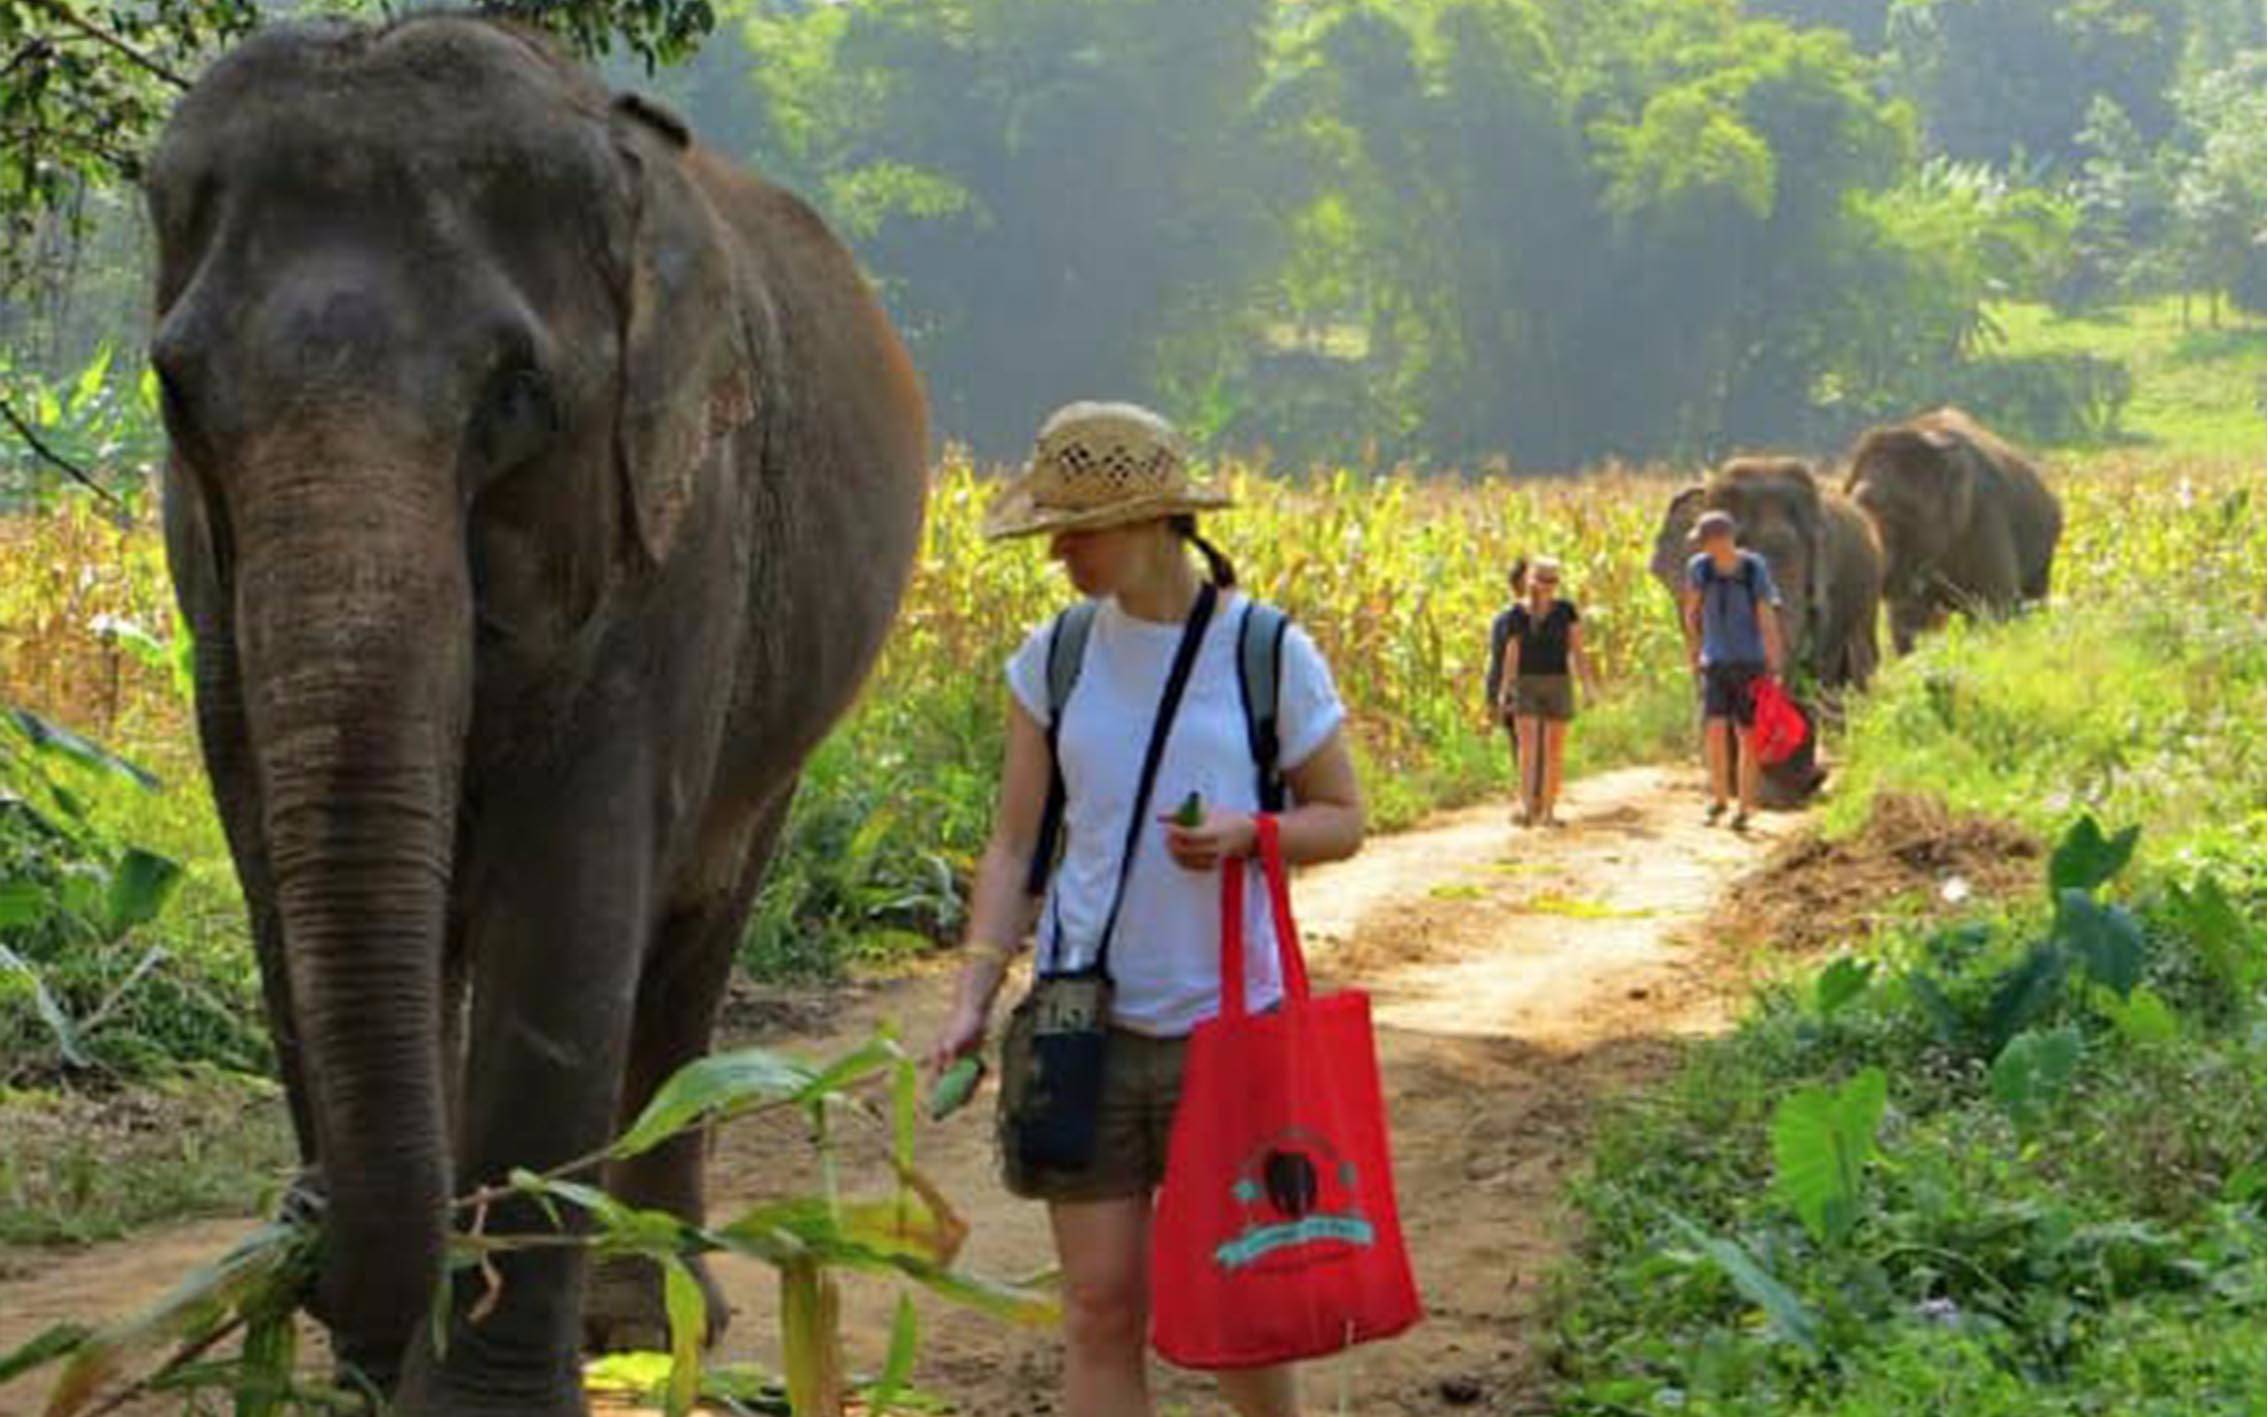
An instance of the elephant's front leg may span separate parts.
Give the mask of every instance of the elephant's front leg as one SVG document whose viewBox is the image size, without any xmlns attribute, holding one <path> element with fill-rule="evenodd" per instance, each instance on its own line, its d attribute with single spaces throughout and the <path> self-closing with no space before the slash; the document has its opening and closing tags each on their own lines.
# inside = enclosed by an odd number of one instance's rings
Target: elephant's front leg
<svg viewBox="0 0 2268 1417">
<path fill-rule="evenodd" d="M 542 1171 L 596 1152 L 612 1135 L 640 963 L 653 921 L 653 797 L 641 762 L 629 770 L 603 756 L 509 801 L 483 798 L 462 888 L 469 894 L 465 942 L 473 975 L 454 1189 L 459 1196 L 504 1180 L 513 1168 Z M 398 1408 L 410 1417 L 468 1414 L 577 1414 L 584 1413 L 577 1338 L 585 1268 L 581 1247 L 551 1245 L 498 1256 L 495 1286 L 476 1269 L 456 1274 L 440 1352 L 434 1346 L 435 1325 L 420 1326 Z M 553 1223 L 537 1205 L 511 1200 L 454 1219 L 460 1231 L 478 1219 L 489 1234 L 554 1234 Z M 585 1229 L 572 1206 L 559 1208 L 570 1229 Z"/>
<path fill-rule="evenodd" d="M 626 1128 L 674 1072 L 708 1051 L 718 1010 L 749 909 L 772 857 L 792 793 L 792 783 L 719 845 L 689 901 L 672 910 L 660 929 L 640 984 L 618 1125 Z M 617 1255 L 597 1262 L 583 1315 L 585 1344 L 595 1352 L 669 1348 L 660 1270 L 650 1259 Z M 705 1132 L 681 1135 L 642 1155 L 609 1165 L 604 1178 L 609 1193 L 635 1207 L 665 1211 L 696 1225 L 707 1219 L 703 1170 L 708 1148 Z M 721 1339 L 729 1315 L 723 1296 L 698 1258 L 688 1261 L 708 1298 L 706 1341 Z"/>
</svg>

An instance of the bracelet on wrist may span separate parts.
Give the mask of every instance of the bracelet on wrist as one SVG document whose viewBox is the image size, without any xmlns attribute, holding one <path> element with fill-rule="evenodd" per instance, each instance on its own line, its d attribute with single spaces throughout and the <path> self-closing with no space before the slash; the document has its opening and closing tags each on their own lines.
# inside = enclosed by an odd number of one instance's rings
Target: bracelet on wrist
<svg viewBox="0 0 2268 1417">
<path fill-rule="evenodd" d="M 972 962 L 987 961 L 996 963 L 1004 967 L 1010 965 L 1022 952 L 1020 946 L 993 941 L 971 941 L 965 947 Z"/>
</svg>

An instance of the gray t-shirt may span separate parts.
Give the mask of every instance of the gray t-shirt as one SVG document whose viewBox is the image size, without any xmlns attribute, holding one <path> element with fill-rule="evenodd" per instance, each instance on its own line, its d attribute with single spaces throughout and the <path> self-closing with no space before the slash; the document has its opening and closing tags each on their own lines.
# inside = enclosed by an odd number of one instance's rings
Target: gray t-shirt
<svg viewBox="0 0 2268 1417">
<path fill-rule="evenodd" d="M 1740 550 L 1738 566 L 1731 572 L 1720 572 L 1708 552 L 1695 554 L 1687 564 L 1686 583 L 1702 597 L 1702 664 L 1707 665 L 1764 665 L 1768 661 L 1759 612 L 1762 605 L 1779 606 L 1782 600 L 1766 562 L 1753 551 Z"/>
</svg>

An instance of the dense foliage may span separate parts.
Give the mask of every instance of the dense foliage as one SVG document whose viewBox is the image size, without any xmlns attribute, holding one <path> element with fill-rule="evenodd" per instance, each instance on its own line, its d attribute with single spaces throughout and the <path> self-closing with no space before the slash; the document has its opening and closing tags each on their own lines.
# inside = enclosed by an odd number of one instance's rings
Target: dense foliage
<svg viewBox="0 0 2268 1417">
<path fill-rule="evenodd" d="M 849 0 L 499 0 L 490 7 L 548 25 L 582 53 L 612 52 L 617 82 L 661 88 L 712 143 L 807 193 L 856 245 L 914 345 L 946 433 L 988 457 L 1014 456 L 1046 406 L 1103 390 L 1151 398 L 1217 445 L 1286 462 L 1551 467 L 1788 441 L 1824 449 L 1866 421 L 1951 399 L 2034 441 L 2115 437 L 2131 372 L 2083 350 L 2015 358 L 2000 344 L 1988 303 L 2019 296 L 2074 308 L 2180 290 L 2259 309 L 2268 158 L 2258 8 L 2224 0 L 1650 0 L 1604 6 L 1583 0 Z M 165 0 L 92 11 L 75 0 L 0 3 L 0 202 L 19 276 L 0 312 L 0 407 L 25 412 L 11 368 L 56 381 L 109 345 L 139 344 L 145 258 L 130 177 L 174 84 L 255 17 L 245 0 Z"/>
</svg>

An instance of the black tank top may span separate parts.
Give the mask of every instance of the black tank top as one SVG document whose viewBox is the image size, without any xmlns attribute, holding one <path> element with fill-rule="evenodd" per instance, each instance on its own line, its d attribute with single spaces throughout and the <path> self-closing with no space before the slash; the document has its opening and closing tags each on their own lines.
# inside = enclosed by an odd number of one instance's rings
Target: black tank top
<svg viewBox="0 0 2268 1417">
<path fill-rule="evenodd" d="M 1579 618 L 1575 605 L 1567 599 L 1556 599 L 1539 622 L 1534 619 L 1527 603 L 1512 608 L 1511 634 L 1520 642 L 1519 675 L 1567 675 L 1569 631 Z"/>
</svg>

